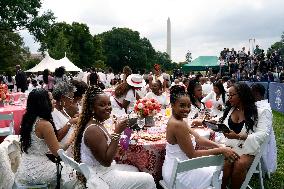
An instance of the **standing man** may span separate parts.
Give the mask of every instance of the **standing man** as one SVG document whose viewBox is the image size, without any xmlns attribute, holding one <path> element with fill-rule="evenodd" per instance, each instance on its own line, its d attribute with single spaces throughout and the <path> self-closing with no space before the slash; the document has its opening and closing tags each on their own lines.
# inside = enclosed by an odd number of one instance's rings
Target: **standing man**
<svg viewBox="0 0 284 189">
<path fill-rule="evenodd" d="M 22 90 L 20 91 L 24 93 L 25 91 L 25 89 L 26 91 L 28 87 L 27 86 L 27 78 L 25 72 L 22 71 L 20 65 L 16 65 L 16 74 L 15 78 L 17 89 L 18 90 Z"/>
</svg>

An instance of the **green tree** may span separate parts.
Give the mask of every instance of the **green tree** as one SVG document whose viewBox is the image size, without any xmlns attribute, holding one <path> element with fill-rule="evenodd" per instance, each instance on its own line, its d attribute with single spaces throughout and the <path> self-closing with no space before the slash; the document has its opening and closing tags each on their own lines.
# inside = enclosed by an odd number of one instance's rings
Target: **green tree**
<svg viewBox="0 0 284 189">
<path fill-rule="evenodd" d="M 150 42 L 145 38 L 141 39 L 139 32 L 126 28 L 114 28 L 110 31 L 108 31 L 98 35 L 102 40 L 102 45 L 106 59 L 106 64 L 111 67 L 116 71 L 121 71 L 123 67 L 127 65 L 136 70 L 146 68 L 147 65 L 153 64 L 154 54 L 155 51 L 152 46 Z"/>
<path fill-rule="evenodd" d="M 280 53 L 278 54 L 280 55 L 282 60 L 284 60 L 284 31 L 281 39 L 281 41 L 275 43 L 267 50 L 267 54 L 269 55 L 273 53 L 274 52 Z"/>
<path fill-rule="evenodd" d="M 22 64 L 25 60 L 25 57 L 27 57 L 29 53 L 29 52 L 28 48 L 24 46 L 24 44 L 23 40 L 18 33 L 4 31 L 0 31 L 0 70 L 5 71 L 10 70 L 14 70 L 14 66 L 18 64 Z"/>
<path fill-rule="evenodd" d="M 47 48 L 51 56 L 57 59 L 65 57 L 64 56 L 65 51 L 69 59 L 76 65 L 81 68 L 86 67 L 90 67 L 95 64 L 95 61 L 100 60 L 104 61 L 105 59 L 103 55 L 101 43 L 100 39 L 91 35 L 89 29 L 87 25 L 75 22 L 71 25 L 64 22 L 56 23 L 51 26 L 47 31 L 40 49 L 43 53 Z"/>
</svg>

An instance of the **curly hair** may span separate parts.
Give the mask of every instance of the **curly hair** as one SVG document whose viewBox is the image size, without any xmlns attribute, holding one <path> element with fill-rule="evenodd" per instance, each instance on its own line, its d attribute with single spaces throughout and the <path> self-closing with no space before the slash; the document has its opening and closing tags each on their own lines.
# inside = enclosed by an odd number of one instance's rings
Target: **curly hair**
<svg viewBox="0 0 284 189">
<path fill-rule="evenodd" d="M 250 88 L 247 84 L 243 83 L 236 83 L 231 87 L 234 87 L 235 88 L 238 95 L 243 106 L 245 119 L 245 125 L 248 133 L 249 130 L 253 131 L 253 127 L 256 126 L 257 126 L 258 115 L 257 108 L 255 104 L 255 99 L 252 93 Z M 227 103 L 227 106 L 225 110 L 224 111 L 223 117 L 221 118 L 220 119 L 221 123 L 222 121 L 223 123 L 232 107 L 230 103 Z"/>
<path fill-rule="evenodd" d="M 176 100 L 182 96 L 188 96 L 188 94 L 187 94 L 184 86 L 179 85 L 175 85 L 171 87 L 170 90 L 170 103 L 173 104 L 177 101 Z"/>
<path fill-rule="evenodd" d="M 24 115 L 21 124 L 20 134 L 21 150 L 23 152 L 28 153 L 28 149 L 30 148 L 31 144 L 31 134 L 33 127 L 33 125 L 38 117 L 50 122 L 52 125 L 54 129 L 55 134 L 57 135 L 57 133 L 52 117 L 51 113 L 52 111 L 52 104 L 47 91 L 43 89 L 39 88 L 40 89 L 35 89 L 30 92 L 27 101 L 26 113 Z"/>
<path fill-rule="evenodd" d="M 56 101 L 60 101 L 62 97 L 63 96 L 68 95 L 70 93 L 74 92 L 75 89 L 73 85 L 69 82 L 60 82 L 55 85 L 54 86 L 53 93 L 52 91 L 53 97 Z"/>
<path fill-rule="evenodd" d="M 120 84 L 116 87 L 114 92 L 115 96 L 115 97 L 119 98 L 125 94 L 132 88 L 127 82 L 124 82 Z"/>
<path fill-rule="evenodd" d="M 97 99 L 99 94 L 104 94 L 103 91 L 99 88 L 95 86 L 90 86 L 87 90 L 83 99 L 83 103 L 82 112 L 79 119 L 78 126 L 75 131 L 75 136 L 74 149 L 74 159 L 75 161 L 80 163 L 81 161 L 81 154 L 80 149 L 81 151 L 81 146 L 83 134 L 87 125 L 87 124 L 94 115 L 93 114 L 94 104 Z M 83 175 L 79 174 L 77 175 L 78 179 L 84 183 L 86 183 L 86 180 Z"/>
<path fill-rule="evenodd" d="M 83 81 L 72 80 L 71 82 L 74 87 L 76 88 L 76 91 L 74 93 L 74 98 L 81 98 L 86 91 L 88 87 L 88 85 Z"/>
</svg>

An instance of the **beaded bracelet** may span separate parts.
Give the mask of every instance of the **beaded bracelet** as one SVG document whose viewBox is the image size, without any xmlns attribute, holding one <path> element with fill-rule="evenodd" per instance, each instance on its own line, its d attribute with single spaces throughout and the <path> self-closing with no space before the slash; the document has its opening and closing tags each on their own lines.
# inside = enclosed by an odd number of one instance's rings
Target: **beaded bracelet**
<svg viewBox="0 0 284 189">
<path fill-rule="evenodd" d="M 111 140 L 118 141 L 120 138 L 121 134 L 116 133 L 112 133 L 111 136 Z"/>
</svg>

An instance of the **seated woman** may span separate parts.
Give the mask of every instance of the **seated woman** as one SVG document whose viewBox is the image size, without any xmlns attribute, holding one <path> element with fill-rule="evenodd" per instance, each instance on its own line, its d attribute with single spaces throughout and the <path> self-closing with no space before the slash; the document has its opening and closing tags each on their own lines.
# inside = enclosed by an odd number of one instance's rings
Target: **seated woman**
<svg viewBox="0 0 284 189">
<path fill-rule="evenodd" d="M 166 147 L 166 153 L 165 160 L 163 165 L 162 172 L 163 178 L 166 183 L 169 183 L 172 174 L 175 158 L 179 158 L 180 160 L 184 160 L 197 157 L 204 156 L 222 154 L 233 161 L 237 160 L 239 157 L 234 151 L 229 148 L 225 147 L 219 147 L 219 145 L 205 138 L 198 135 L 195 131 L 191 129 L 183 119 L 183 118 L 187 118 L 191 108 L 191 103 L 190 99 L 183 86 L 176 85 L 171 88 L 170 96 L 170 100 L 172 108 L 172 116 L 169 120 L 167 125 L 166 138 L 167 142 Z M 177 176 L 177 180 L 185 187 L 181 187 L 185 189 L 191 188 L 195 189 L 196 188 L 201 189 L 209 187 L 211 183 L 211 179 L 216 167 L 208 167 L 204 168 L 198 169 L 182 173 Z M 214 149 L 202 150 L 195 150 L 195 143 L 205 146 L 213 148 Z"/>
<path fill-rule="evenodd" d="M 219 118 L 223 116 L 223 111 L 225 108 L 226 101 L 228 100 L 225 89 L 224 89 L 223 85 L 220 81 L 213 84 L 213 91 L 211 92 L 205 97 L 200 101 L 203 103 L 205 103 L 210 100 L 213 102 L 213 106 L 211 114 L 214 117 L 219 117 Z"/>
<path fill-rule="evenodd" d="M 54 105 L 51 93 L 50 93 L 43 89 L 35 89 L 29 93 L 27 101 L 27 108 L 22 120 L 20 134 L 21 149 L 23 153 L 21 157 L 21 162 L 15 176 L 15 182 L 25 184 L 49 184 L 52 186 L 54 186 L 56 182 L 56 164 L 49 160 L 46 154 L 51 152 L 53 155 L 57 156 L 57 152 L 59 148 L 59 143 L 56 136 L 57 132 L 53 123 L 51 113 L 53 109 Z"/>
<path fill-rule="evenodd" d="M 205 109 L 205 107 L 202 101 L 201 101 L 203 97 L 202 96 L 202 87 L 200 83 L 195 81 L 196 80 L 191 80 L 189 83 L 187 91 L 188 94 L 191 102 L 191 110 L 189 116 L 189 118 L 195 118 L 198 113 L 203 110 Z"/>
<path fill-rule="evenodd" d="M 68 111 L 73 104 L 74 88 L 72 84 L 68 82 L 60 82 L 54 86 L 53 92 L 53 96 L 56 101 L 55 107 L 52 113 L 52 117 L 56 128 L 58 133 L 58 140 L 59 140 L 61 144 L 65 144 L 66 142 L 70 140 L 74 131 L 73 127 L 74 127 L 78 120 L 78 116 L 73 117 L 73 115 L 70 115 L 70 111 Z"/>
<path fill-rule="evenodd" d="M 165 108 L 169 103 L 168 101 L 167 103 L 167 99 L 166 95 L 163 94 L 162 91 L 163 90 L 161 82 L 158 79 L 156 82 L 152 83 L 152 87 L 151 88 L 152 92 L 148 92 L 146 95 L 146 99 L 147 98 L 151 99 L 152 98 L 157 100 L 162 106 L 163 107 Z"/>
<path fill-rule="evenodd" d="M 225 189 L 231 177 L 231 187 L 234 189 L 240 188 L 246 176 L 247 171 L 251 164 L 254 159 L 254 157 L 258 152 L 260 146 L 263 142 L 268 134 L 268 129 L 266 125 L 266 120 L 259 116 L 254 97 L 248 85 L 244 83 L 237 83 L 230 87 L 228 92 L 229 100 L 229 105 L 225 111 L 223 116 L 221 120 L 224 124 L 228 125 L 231 130 L 231 133 L 224 134 L 226 138 L 226 145 L 229 146 L 234 150 L 240 155 L 240 159 L 234 162 L 229 161 L 225 161 L 224 168 L 223 177 L 222 188 Z"/>
<path fill-rule="evenodd" d="M 88 88 L 83 101 L 83 109 L 75 136 L 74 157 L 77 162 L 82 162 L 94 168 L 94 172 L 109 185 L 110 189 L 139 188 L 151 189 L 155 187 L 154 179 L 150 174 L 142 172 L 134 172 L 138 170 L 135 167 L 127 165 L 116 165 L 113 161 L 115 155 L 118 149 L 118 145 L 121 134 L 128 125 L 128 121 L 125 120 L 117 124 L 113 134 L 109 134 L 104 125 L 104 121 L 110 118 L 112 109 L 110 99 L 101 89 L 92 86 Z M 84 178 L 79 176 L 79 180 L 84 182 Z M 92 180 L 88 180 L 88 182 L 92 182 Z"/>
<path fill-rule="evenodd" d="M 73 105 L 74 106 L 78 109 L 78 112 L 76 113 L 80 113 L 82 109 L 82 99 L 84 94 L 88 87 L 88 85 L 83 81 L 72 80 L 71 82 L 72 84 L 75 88 L 74 96 Z"/>
<path fill-rule="evenodd" d="M 124 109 L 126 113 L 128 113 L 132 111 L 134 107 L 134 102 L 144 96 L 140 96 L 139 91 L 140 91 L 142 87 L 144 87 L 146 83 L 145 82 L 141 75 L 137 74 L 132 74 L 127 77 L 126 82 L 124 82 L 116 87 L 113 98 L 112 105 L 115 109 L 116 108 Z"/>
</svg>

